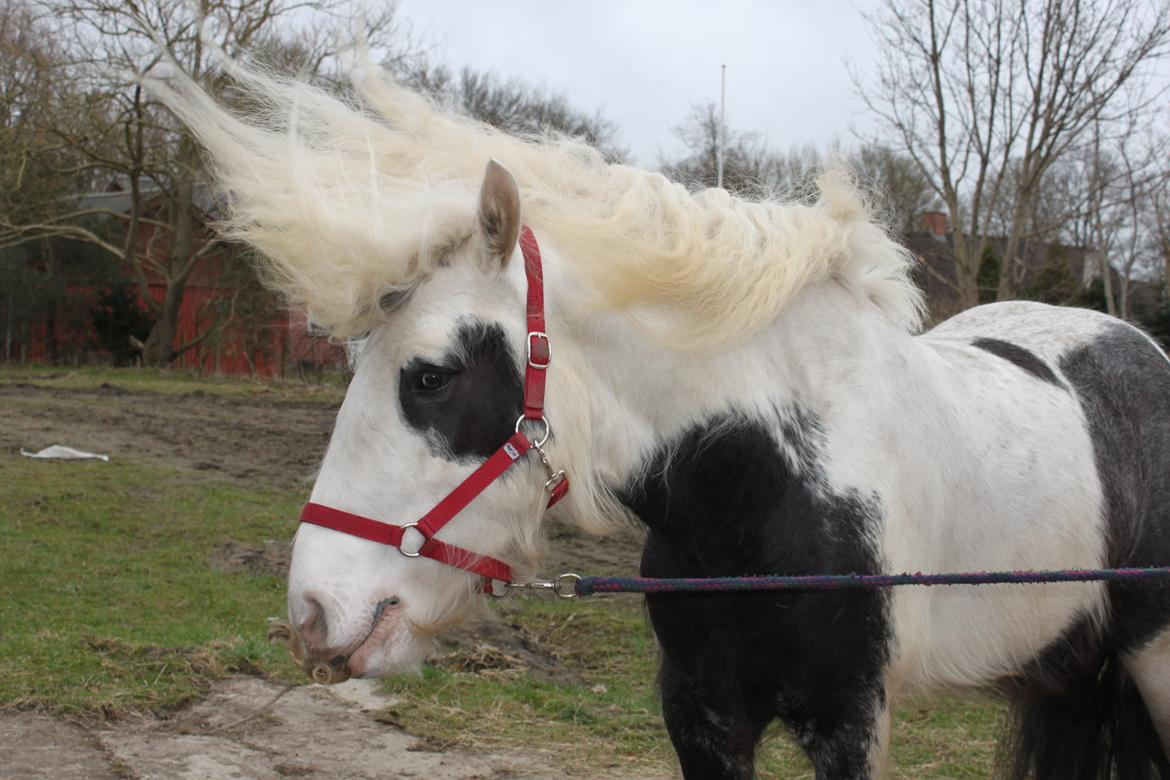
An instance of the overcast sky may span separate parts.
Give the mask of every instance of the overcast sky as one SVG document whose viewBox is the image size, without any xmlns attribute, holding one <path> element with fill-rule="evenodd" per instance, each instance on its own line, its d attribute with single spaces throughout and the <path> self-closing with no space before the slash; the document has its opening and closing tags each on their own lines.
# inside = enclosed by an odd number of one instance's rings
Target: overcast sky
<svg viewBox="0 0 1170 780">
<path fill-rule="evenodd" d="M 875 7 L 876 0 L 679 0 L 668 2 L 617 0 L 401 0 L 400 13 L 419 38 L 437 45 L 439 58 L 456 69 L 463 66 L 515 76 L 566 95 L 575 107 L 589 111 L 599 108 L 619 126 L 621 139 L 639 164 L 655 166 L 661 154 L 677 151 L 680 145 L 671 130 L 686 118 L 691 104 L 719 100 L 721 64 L 727 64 L 727 117 L 729 128 L 760 133 L 777 151 L 810 143 L 822 147 L 835 139 L 852 142 L 851 130 L 865 127 L 845 63 L 867 73 L 876 56 L 860 11 Z"/>
</svg>

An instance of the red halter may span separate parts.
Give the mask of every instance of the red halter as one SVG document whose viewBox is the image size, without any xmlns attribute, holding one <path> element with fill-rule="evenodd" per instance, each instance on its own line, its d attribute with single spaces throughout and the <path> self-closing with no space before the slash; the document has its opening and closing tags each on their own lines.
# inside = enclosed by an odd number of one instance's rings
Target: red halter
<svg viewBox="0 0 1170 780">
<path fill-rule="evenodd" d="M 394 547 L 407 557 L 422 556 L 481 575 L 486 592 L 494 592 L 492 581 L 511 582 L 515 579 L 511 568 L 501 561 L 465 550 L 437 539 L 435 535 L 464 508 L 531 449 L 536 450 L 548 474 L 545 486 L 550 496 L 547 506 L 551 507 L 568 492 L 569 483 L 564 471 L 553 471 L 542 449 L 550 434 L 549 425 L 544 415 L 544 399 L 547 371 L 551 363 L 550 341 L 545 330 L 542 268 L 539 247 L 531 230 L 526 225 L 521 231 L 519 243 L 523 254 L 527 279 L 527 313 L 526 362 L 524 384 L 524 412 L 516 424 L 516 432 L 494 453 L 449 494 L 416 522 L 398 526 L 311 502 L 305 505 L 299 520 Z M 424 542 L 413 552 L 402 548 L 406 529 L 413 529 L 423 536 Z M 526 419 L 544 427 L 535 443 L 520 430 Z"/>
</svg>

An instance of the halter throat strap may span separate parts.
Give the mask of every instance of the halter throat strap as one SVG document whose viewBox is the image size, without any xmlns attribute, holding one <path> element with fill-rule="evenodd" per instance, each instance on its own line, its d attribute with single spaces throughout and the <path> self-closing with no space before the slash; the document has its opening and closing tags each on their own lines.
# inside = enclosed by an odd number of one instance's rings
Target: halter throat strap
<svg viewBox="0 0 1170 780">
<path fill-rule="evenodd" d="M 545 329 L 543 277 L 540 250 L 533 232 L 525 225 L 519 239 L 527 280 L 527 320 L 523 412 L 516 425 L 516 432 L 445 497 L 417 521 L 403 525 L 395 525 L 312 502 L 306 503 L 299 520 L 396 548 L 406 557 L 425 557 L 479 575 L 482 579 L 481 589 L 492 594 L 494 582 L 509 583 L 516 579 L 509 565 L 496 559 L 479 555 L 435 538 L 440 530 L 514 464 L 532 450 L 536 450 L 548 475 L 545 487 L 549 495 L 547 506 L 551 507 L 568 493 L 569 482 L 563 471 L 553 471 L 542 448 L 551 432 L 544 411 L 546 378 L 551 362 L 551 344 Z M 534 443 L 521 429 L 526 420 L 542 427 Z"/>
</svg>

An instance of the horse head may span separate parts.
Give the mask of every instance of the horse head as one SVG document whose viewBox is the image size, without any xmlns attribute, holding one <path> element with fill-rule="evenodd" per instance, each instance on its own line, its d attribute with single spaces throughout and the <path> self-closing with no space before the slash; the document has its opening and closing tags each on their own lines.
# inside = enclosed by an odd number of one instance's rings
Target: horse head
<svg viewBox="0 0 1170 780">
<path fill-rule="evenodd" d="M 469 561 L 437 560 L 424 554 L 432 531 L 407 522 L 419 519 L 523 427 L 523 385 L 531 339 L 526 319 L 524 259 L 519 256 L 520 196 L 514 177 L 494 160 L 487 165 L 474 218 L 463 240 L 451 246 L 426 280 L 383 302 L 384 320 L 368 333 L 311 496 L 311 506 L 338 508 L 348 513 L 408 525 L 397 545 L 387 545 L 312 523 L 302 524 L 294 544 L 289 583 L 289 615 L 302 661 L 320 679 L 382 675 L 418 666 L 436 632 L 473 610 L 484 590 L 502 587 L 502 582 L 459 567 Z M 441 544 L 476 562 L 502 560 L 509 569 L 530 569 L 535 556 L 535 532 L 544 507 L 546 477 L 536 461 L 519 463 L 476 496 L 442 532 Z M 538 417 L 531 426 L 536 442 L 546 437 L 548 422 Z"/>
</svg>

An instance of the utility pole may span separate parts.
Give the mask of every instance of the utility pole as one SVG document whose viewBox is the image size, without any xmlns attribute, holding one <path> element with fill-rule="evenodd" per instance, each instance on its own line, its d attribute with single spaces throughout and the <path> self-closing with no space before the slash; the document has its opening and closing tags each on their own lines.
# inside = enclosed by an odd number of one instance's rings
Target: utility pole
<svg viewBox="0 0 1170 780">
<path fill-rule="evenodd" d="M 726 79 L 726 64 L 721 65 L 721 90 L 720 113 L 720 121 L 717 140 L 717 188 L 723 188 L 724 156 L 724 149 L 726 133 L 725 114 Z"/>
</svg>

